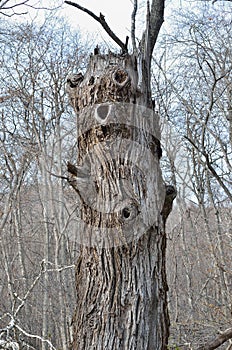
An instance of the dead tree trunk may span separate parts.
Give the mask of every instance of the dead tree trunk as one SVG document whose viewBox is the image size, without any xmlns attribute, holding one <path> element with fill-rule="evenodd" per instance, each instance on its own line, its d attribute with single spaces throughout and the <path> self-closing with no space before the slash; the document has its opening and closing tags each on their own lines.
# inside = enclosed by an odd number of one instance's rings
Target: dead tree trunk
<svg viewBox="0 0 232 350">
<path fill-rule="evenodd" d="M 122 49 L 122 54 L 113 54 L 101 55 L 97 47 L 91 58 L 85 76 L 80 73 L 68 78 L 68 89 L 70 100 L 77 114 L 78 149 L 77 166 L 68 163 L 69 181 L 76 192 L 79 203 L 79 209 L 72 233 L 73 237 L 80 243 L 80 256 L 76 266 L 77 305 L 73 320 L 74 338 L 71 349 L 123 349 L 128 350 L 167 349 L 169 326 L 166 295 L 167 291 L 165 264 L 166 237 L 164 231 L 164 224 L 171 206 L 170 201 L 165 200 L 166 188 L 162 179 L 159 162 L 161 156 L 159 122 L 157 114 L 153 111 L 150 87 L 150 69 L 151 55 L 157 35 L 153 25 L 152 30 L 145 31 L 139 49 L 129 56 L 126 46 L 117 40 Z M 151 12 L 148 8 L 147 29 L 151 28 L 150 17 L 152 13 L 159 19 L 160 13 L 154 14 L 155 5 L 164 1 L 153 1 Z M 89 11 L 75 4 L 75 6 L 88 13 L 105 26 L 104 16 L 97 17 Z M 162 15 L 160 21 L 156 21 L 155 25 L 160 28 L 162 21 Z M 174 196 L 171 190 L 172 201 Z"/>
<path fill-rule="evenodd" d="M 147 99 L 141 91 L 138 64 L 135 56 L 125 55 L 115 55 L 111 53 L 104 56 L 98 54 L 91 57 L 88 69 L 84 77 L 80 74 L 72 77 L 68 80 L 70 98 L 77 114 L 78 134 L 78 166 L 67 165 L 70 173 L 69 181 L 76 191 L 80 202 L 79 221 L 76 237 L 81 245 L 81 252 L 76 271 L 77 304 L 74 320 L 74 341 L 71 349 L 163 349 L 167 348 L 169 322 L 168 317 L 166 296 L 167 288 L 165 273 L 165 254 L 166 240 L 162 215 L 165 197 L 165 188 L 159 166 L 160 150 L 158 117 L 152 110 L 145 107 Z"/>
</svg>

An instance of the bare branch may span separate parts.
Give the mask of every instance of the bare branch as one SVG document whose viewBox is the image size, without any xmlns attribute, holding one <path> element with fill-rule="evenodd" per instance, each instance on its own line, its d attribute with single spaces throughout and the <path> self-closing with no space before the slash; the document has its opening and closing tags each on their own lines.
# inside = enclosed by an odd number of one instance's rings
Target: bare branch
<svg viewBox="0 0 232 350">
<path fill-rule="evenodd" d="M 217 337 L 208 343 L 205 344 L 197 349 L 198 350 L 213 350 L 217 348 L 224 343 L 230 339 L 232 339 L 232 328 L 230 328 L 226 330 L 225 331 L 220 333 Z"/>
<path fill-rule="evenodd" d="M 14 313 L 14 317 L 16 317 L 19 312 L 24 305 L 27 299 L 31 292 L 34 288 L 37 283 L 40 279 L 43 273 L 45 272 L 44 267 L 44 259 L 41 263 L 41 266 L 40 271 L 36 278 L 35 279 L 32 283 L 28 290 L 22 299 L 20 298 L 21 303 L 20 304 L 17 308 L 15 312 Z M 17 296 L 16 294 L 15 296 Z"/>
<path fill-rule="evenodd" d="M 164 22 L 164 4 L 165 0 L 153 0 L 151 6 L 151 10 L 150 7 L 150 1 L 148 0 L 147 3 L 147 21 L 146 28 L 143 34 L 143 36 L 141 42 L 141 46 L 145 52 L 144 53 L 145 57 L 147 57 L 151 62 L 151 59 L 154 47 L 161 27 L 163 22 Z"/>
<path fill-rule="evenodd" d="M 150 1 L 148 0 L 147 3 L 146 27 L 143 33 L 142 38 L 140 44 L 140 49 L 146 66 L 144 70 L 143 75 L 145 76 L 144 80 L 150 83 L 150 75 L 146 72 L 150 72 L 150 67 L 152 56 L 153 51 L 159 32 L 161 27 L 164 20 L 164 4 L 165 0 L 153 0 L 150 7 Z"/>
<path fill-rule="evenodd" d="M 28 337 L 31 338 L 37 339 L 41 341 L 43 343 L 47 343 L 49 347 L 49 349 L 56 350 L 56 349 L 48 339 L 44 339 L 43 337 L 33 334 L 27 332 L 17 324 L 16 323 L 15 328 L 16 328 L 23 334 Z"/>
<path fill-rule="evenodd" d="M 12 9 L 19 6 L 24 5 L 30 0 L 26 0 L 19 2 L 21 3 L 14 4 L 8 5 L 10 6 L 6 5 L 9 3 L 9 0 L 8 0 L 1 2 L 0 0 L 0 9 L 5 9 L 3 10 Z"/>
<path fill-rule="evenodd" d="M 137 50 L 135 35 L 135 29 L 136 17 L 138 6 L 138 1 L 136 0 L 134 0 L 134 6 L 133 11 L 131 17 L 131 37 L 133 49 L 133 52 L 136 52 Z"/>
<path fill-rule="evenodd" d="M 107 33 L 121 48 L 123 53 L 127 53 L 128 52 L 127 45 L 122 42 L 113 32 L 108 25 L 103 14 L 101 12 L 99 17 L 97 16 L 91 11 L 71 1 L 65 1 L 66 4 L 73 6 L 86 13 L 100 23 Z"/>
<path fill-rule="evenodd" d="M 11 0 L 4 0 L 6 1 L 0 0 L 0 14 L 1 14 L 7 17 L 11 17 L 15 15 L 24 15 L 28 13 L 27 11 L 23 11 L 15 12 L 16 10 L 14 9 L 21 7 L 26 6 L 24 7 L 31 8 L 36 10 L 40 9 L 49 10 L 54 10 L 60 7 L 62 5 L 58 5 L 55 7 L 50 8 L 42 6 L 36 6 L 36 4 L 29 4 L 30 0 L 24 0 L 20 1 L 17 3 L 12 3 Z"/>
<path fill-rule="evenodd" d="M 1 14 L 7 17 L 13 17 L 15 15 L 24 15 L 28 13 L 26 12 L 16 12 L 12 9 L 11 9 L 13 12 L 11 14 L 0 11 L 0 15 Z M 4 7 L 3 11 L 6 10 Z"/>
<path fill-rule="evenodd" d="M 164 4 L 165 0 L 153 0 L 151 6 L 150 25 L 149 32 L 150 30 L 150 44 L 151 56 L 158 36 L 159 32 L 164 21 Z"/>
<path fill-rule="evenodd" d="M 61 272 L 68 269 L 73 268 L 76 266 L 74 265 L 65 266 L 61 266 L 51 269 L 47 269 L 45 266 L 45 260 L 42 260 L 40 268 L 40 271 L 23 297 L 24 298 L 19 298 L 17 294 L 14 293 L 15 297 L 17 297 L 20 301 L 21 302 L 17 308 L 14 313 L 14 318 L 16 318 L 21 309 L 24 307 L 25 303 L 27 300 L 32 291 L 40 279 L 43 273 L 44 274 L 46 272 Z"/>
<path fill-rule="evenodd" d="M 194 141 L 187 136 L 184 136 L 184 138 L 190 142 L 196 150 L 204 156 L 206 161 L 206 164 L 211 173 L 217 181 L 227 195 L 231 202 L 232 202 L 232 195 L 230 191 L 225 185 L 221 178 L 215 170 L 210 161 L 209 156 L 205 151 L 200 150 L 198 146 L 194 143 Z"/>
</svg>

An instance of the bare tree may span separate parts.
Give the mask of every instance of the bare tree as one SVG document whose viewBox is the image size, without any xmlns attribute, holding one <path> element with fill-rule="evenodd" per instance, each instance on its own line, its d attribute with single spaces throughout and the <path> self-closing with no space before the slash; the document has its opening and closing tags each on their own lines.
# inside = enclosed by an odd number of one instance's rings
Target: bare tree
<svg viewBox="0 0 232 350">
<path fill-rule="evenodd" d="M 216 9 L 208 3 L 208 7 L 198 7 L 196 12 L 188 8 L 175 15 L 175 24 L 160 42 L 160 47 L 155 56 L 154 81 L 154 95 L 158 97 L 156 107 L 164 118 L 163 144 L 164 148 L 162 164 L 164 176 L 178 186 L 177 204 L 168 224 L 169 237 L 168 246 L 168 276 L 170 292 L 171 330 L 170 344 L 194 349 L 201 346 L 207 347 L 214 334 L 230 328 L 231 318 L 231 249 L 231 160 L 230 125 L 229 121 L 231 78 L 231 51 L 227 48 L 231 46 L 231 17 L 227 11 L 229 4 Z M 222 347 L 231 346 L 229 338 L 221 337 L 227 341 Z"/>
<path fill-rule="evenodd" d="M 94 51 L 85 74 L 79 73 L 68 78 L 70 100 L 77 114 L 78 138 L 78 156 L 77 165 L 68 163 L 69 181 L 76 193 L 80 206 L 77 224 L 78 238 L 81 245 L 80 256 L 76 265 L 76 278 L 77 300 L 76 311 L 73 319 L 74 327 L 74 338 L 72 349 L 108 348 L 113 349 L 167 349 L 169 329 L 166 294 L 167 290 L 165 267 L 165 259 L 166 237 L 164 231 L 164 224 L 169 213 L 165 206 L 171 209 L 170 203 L 175 196 L 174 187 L 168 190 L 167 195 L 171 194 L 171 201 L 165 200 L 166 189 L 161 175 L 159 161 L 161 155 L 158 116 L 153 110 L 153 102 L 151 98 L 150 73 L 152 53 L 163 21 L 164 1 L 154 0 L 147 4 L 145 29 L 138 46 L 135 39 L 136 0 L 134 4 L 132 31 L 133 55 L 128 52 L 128 38 L 123 41 L 113 33 L 102 13 L 98 16 L 89 10 L 71 1 L 64 2 L 87 13 L 103 26 L 107 33 L 120 48 L 121 52 L 116 54 L 110 52 L 103 56 L 97 46 Z"/>
<path fill-rule="evenodd" d="M 50 7 L 44 7 L 41 3 L 41 1 L 35 0 L 20 0 L 16 2 L 17 1 L 11 0 L 0 0 L 0 15 L 6 16 L 7 17 L 11 17 L 15 15 L 22 15 L 27 14 L 30 9 L 36 9 L 34 10 L 41 9 L 52 10 L 52 8 Z M 56 9 L 61 6 L 61 2 L 59 5 L 58 1 L 53 9 Z"/>
<path fill-rule="evenodd" d="M 138 2 L 134 0 L 131 30 L 132 54 L 129 48 L 129 38 L 121 39 L 112 31 L 103 14 L 97 15 L 88 9 L 70 1 L 65 2 L 88 14 L 102 26 L 119 48 L 119 53 L 103 54 L 97 45 L 90 59 L 86 72 L 79 40 L 58 22 L 52 21 L 53 31 L 47 24 L 40 28 L 30 25 L 9 29 L 9 35 L 0 39 L 4 54 L 1 58 L 1 80 L 0 175 L 1 183 L 0 202 L 1 254 L 0 348 L 67 349 L 70 342 L 73 349 L 164 349 L 168 349 L 169 319 L 167 309 L 166 255 L 166 230 L 168 234 L 168 277 L 170 282 L 171 322 L 172 320 L 170 347 L 198 348 L 213 349 L 231 340 L 231 208 L 230 204 L 231 136 L 231 65 L 228 48 L 230 27 L 225 21 L 223 27 L 212 25 L 212 16 L 204 13 L 204 19 L 183 14 L 182 19 L 184 23 L 178 34 L 165 41 L 164 51 L 152 61 L 153 50 L 163 21 L 164 1 L 156 0 L 147 3 L 145 29 L 140 39 L 136 39 Z M 160 111 L 172 125 L 165 129 L 163 141 L 164 155 L 163 160 L 169 185 L 165 185 L 161 175 L 160 162 L 161 155 L 159 117 L 154 108 Z M 67 101 L 64 86 L 68 74 L 67 87 L 70 101 L 77 115 L 77 131 Z M 178 204 L 168 224 L 168 232 L 165 227 L 176 193 L 175 186 L 179 188 Z M 77 255 L 76 278 L 77 302 L 74 297 L 73 262 Z M 156 84 L 150 88 L 151 68 L 153 61 L 158 69 L 153 77 Z M 13 2 L 5 1 L 0 4 L 7 11 Z M 212 332 L 224 329 L 212 342 Z M 71 327 L 71 314 L 74 303 L 76 308 Z M 29 1 L 20 1 L 17 5 L 32 5 Z"/>
<path fill-rule="evenodd" d="M 61 176 L 66 166 L 63 160 L 67 155 L 72 159 L 68 139 L 74 132 L 72 122 L 73 118 L 65 91 L 66 76 L 73 70 L 73 64 L 84 67 L 85 50 L 78 33 L 71 33 L 63 19 L 55 19 L 40 26 L 25 24 L 12 26 L 8 23 L 8 35 L 1 37 L 3 52 L 1 59 L 1 117 L 0 126 L 1 168 L 0 172 L 1 188 L 1 213 L 0 217 L 1 229 L 0 263 L 1 267 L 0 338 L 6 348 L 12 342 L 17 343 L 20 347 L 27 346 L 31 348 L 50 349 L 61 348 L 65 350 L 72 339 L 69 326 L 73 310 L 72 306 L 75 300 L 73 284 L 73 260 L 77 253 L 74 246 L 70 244 L 67 228 L 71 210 L 66 199 L 70 191 Z"/>
</svg>

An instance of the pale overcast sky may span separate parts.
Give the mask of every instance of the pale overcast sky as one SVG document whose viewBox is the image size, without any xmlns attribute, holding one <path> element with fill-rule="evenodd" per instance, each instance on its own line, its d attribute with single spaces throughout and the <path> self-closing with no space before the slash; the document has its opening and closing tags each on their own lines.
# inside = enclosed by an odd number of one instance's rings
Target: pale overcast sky
<svg viewBox="0 0 232 350">
<path fill-rule="evenodd" d="M 114 32 L 123 42 L 128 34 L 130 37 L 131 15 L 133 9 L 132 0 L 71 0 L 90 10 L 98 16 L 99 16 L 100 12 L 104 15 L 107 22 L 113 32 Z M 82 35 L 88 34 L 87 32 L 98 36 L 98 42 L 105 41 L 106 45 L 108 43 L 112 44 L 111 40 L 99 23 L 97 22 L 87 14 L 72 6 L 64 4 L 64 0 L 31 0 L 30 5 L 34 1 L 37 5 L 41 4 L 48 8 L 49 8 L 63 4 L 56 15 L 66 17 L 73 27 L 80 28 Z M 172 8 L 181 9 L 189 7 L 191 10 L 196 6 L 206 4 L 206 2 L 193 0 L 166 0 L 165 5 L 165 23 L 162 28 L 169 28 L 168 23 L 175 21 L 175 16 Z M 43 21 L 44 10 L 32 11 L 31 9 L 28 16 L 16 16 L 13 18 L 17 21 L 25 19 L 30 21 L 34 18 L 37 12 L 38 17 Z M 217 1 L 214 5 L 211 0 L 210 0 L 207 7 L 217 9 L 219 14 L 221 12 L 226 13 L 225 8 L 229 5 L 222 1 Z M 144 14 L 146 10 L 145 5 L 143 5 L 144 7 L 139 9 L 136 26 L 137 30 L 137 34 L 139 38 L 138 31 L 139 28 L 143 28 L 142 19 L 144 20 Z M 139 4 L 146 4 L 146 1 L 139 0 Z"/>
<path fill-rule="evenodd" d="M 106 21 L 112 30 L 123 42 L 128 34 L 130 36 L 131 15 L 133 8 L 131 0 L 71 0 L 88 9 L 98 16 L 99 16 L 100 12 L 105 16 Z M 71 25 L 80 29 L 83 36 L 86 33 L 97 35 L 100 41 L 111 42 L 111 40 L 102 27 L 102 26 L 87 14 L 70 5 L 64 4 L 64 0 L 32 0 L 29 4 L 36 4 L 38 7 L 43 6 L 49 8 L 62 5 L 56 14 L 56 16 L 62 16 L 66 18 Z M 36 10 L 26 7 L 17 7 L 18 12 L 28 11 L 28 15 L 15 16 L 11 18 L 17 22 L 26 20 L 30 22 L 35 19 L 43 22 L 45 11 L 41 10 Z"/>
<path fill-rule="evenodd" d="M 130 0 L 116 0 L 112 1 L 108 0 L 80 0 L 74 1 L 80 5 L 87 8 L 99 16 L 100 12 L 104 15 L 107 22 L 110 25 L 111 29 L 121 37 L 126 37 L 130 30 L 130 21 L 132 9 L 132 5 Z M 101 31 L 101 25 L 95 21 L 95 20 L 85 13 L 69 5 L 65 5 L 62 12 L 66 16 L 74 23 L 79 24 L 80 28 L 92 32 Z"/>
<path fill-rule="evenodd" d="M 130 37 L 131 17 L 133 9 L 133 0 L 71 0 L 88 9 L 98 16 L 99 16 L 100 12 L 105 16 L 106 21 L 112 30 L 123 42 L 128 34 Z M 82 33 L 88 32 L 98 34 L 105 39 L 110 40 L 107 36 L 99 23 L 98 23 L 87 14 L 70 5 L 64 4 L 64 0 L 31 0 L 29 5 L 43 6 L 49 8 L 62 5 L 57 14 L 59 16 L 64 16 L 74 26 L 80 27 Z M 35 11 L 30 8 L 21 6 L 16 9 L 19 12 L 27 11 L 30 14 L 23 16 L 15 16 L 12 18 L 16 21 L 27 20 L 33 20 L 37 15 L 37 20 L 39 19 L 43 21 L 43 16 L 45 12 L 42 10 Z M 137 29 L 142 27 L 142 21 L 145 19 L 143 15 L 146 13 L 146 0 L 137 2 L 141 5 L 139 5 L 136 27 Z M 177 8 L 182 5 L 182 0 L 166 0 L 165 7 L 165 15 L 167 13 L 170 3 Z M 18 0 L 11 0 L 17 2 Z"/>
</svg>

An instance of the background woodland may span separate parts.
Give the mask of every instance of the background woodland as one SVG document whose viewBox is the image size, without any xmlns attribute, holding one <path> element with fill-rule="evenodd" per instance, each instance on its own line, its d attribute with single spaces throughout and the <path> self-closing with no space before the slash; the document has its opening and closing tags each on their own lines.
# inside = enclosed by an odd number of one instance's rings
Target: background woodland
<svg viewBox="0 0 232 350">
<path fill-rule="evenodd" d="M 83 38 L 80 32 L 73 30 L 64 19 L 50 14 L 42 24 L 22 23 L 0 16 L 0 42 L 2 53 L 0 60 L 0 291 L 0 348 L 4 341 L 11 339 L 13 349 L 33 349 L 67 349 L 72 337 L 71 326 L 75 300 L 74 277 L 74 265 L 78 257 L 78 247 L 69 231 L 70 219 L 76 207 L 72 190 L 65 179 L 67 160 L 75 163 L 76 143 L 75 117 L 69 103 L 65 88 L 68 74 L 85 70 L 88 57 L 94 46 L 92 38 Z M 214 5 L 207 1 L 189 8 L 184 8 L 172 14 L 172 20 L 167 19 L 168 25 L 161 32 L 152 62 L 152 91 L 161 120 L 163 153 L 162 164 L 164 181 L 177 187 L 178 193 L 172 212 L 167 223 L 168 246 L 167 257 L 167 270 L 169 286 L 169 305 L 171 324 L 170 349 L 194 349 L 232 325 L 232 217 L 231 213 L 232 193 L 232 97 L 231 4 Z M 220 349 L 232 349 L 232 341 L 227 341 Z"/>
</svg>

